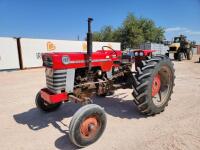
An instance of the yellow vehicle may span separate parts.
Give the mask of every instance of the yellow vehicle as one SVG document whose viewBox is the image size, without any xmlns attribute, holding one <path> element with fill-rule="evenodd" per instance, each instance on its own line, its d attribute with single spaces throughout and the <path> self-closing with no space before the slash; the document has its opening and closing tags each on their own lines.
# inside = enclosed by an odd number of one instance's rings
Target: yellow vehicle
<svg viewBox="0 0 200 150">
<path fill-rule="evenodd" d="M 182 35 L 178 36 L 180 37 L 175 37 L 173 42 L 170 46 L 169 44 L 169 49 L 167 54 L 165 54 L 169 56 L 169 53 L 173 53 L 174 55 L 174 59 L 177 60 L 181 61 L 185 58 L 184 57 L 189 60 L 191 60 L 193 55 L 193 53 L 192 48 L 195 46 L 195 42 L 192 42 L 188 41 L 186 36 Z"/>
</svg>

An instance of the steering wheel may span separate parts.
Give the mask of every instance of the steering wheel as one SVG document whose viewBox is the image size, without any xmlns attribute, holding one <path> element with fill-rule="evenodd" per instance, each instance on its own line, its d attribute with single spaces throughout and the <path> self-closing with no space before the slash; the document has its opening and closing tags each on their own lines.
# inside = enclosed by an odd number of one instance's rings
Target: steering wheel
<svg viewBox="0 0 200 150">
<path fill-rule="evenodd" d="M 116 55 L 117 57 L 117 52 L 112 48 L 108 46 L 102 46 L 102 50 L 105 51 L 104 47 L 105 48 L 108 48 L 112 50 Z"/>
</svg>

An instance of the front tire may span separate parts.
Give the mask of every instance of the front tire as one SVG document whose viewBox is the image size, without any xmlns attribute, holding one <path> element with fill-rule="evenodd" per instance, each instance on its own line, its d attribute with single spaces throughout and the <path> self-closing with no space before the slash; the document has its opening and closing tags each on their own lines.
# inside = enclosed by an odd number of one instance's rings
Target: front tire
<svg viewBox="0 0 200 150">
<path fill-rule="evenodd" d="M 35 103 L 37 107 L 38 108 L 43 111 L 47 112 L 51 112 L 56 110 L 60 107 L 62 103 L 60 102 L 61 103 L 51 104 L 47 103 L 41 96 L 40 92 L 38 92 L 35 99 Z"/>
<path fill-rule="evenodd" d="M 98 140 L 103 133 L 105 129 L 107 120 L 106 117 L 105 111 L 99 106 L 95 104 L 89 104 L 80 108 L 74 115 L 70 123 L 69 128 L 69 135 L 70 139 L 76 146 L 80 147 L 84 147 L 89 145 L 93 143 Z"/>
<path fill-rule="evenodd" d="M 154 115 L 159 113 L 163 111 L 168 104 L 169 99 L 170 100 L 173 89 L 175 76 L 174 75 L 174 70 L 173 65 L 169 58 L 165 56 L 155 56 L 147 60 L 143 60 L 142 62 L 142 66 L 141 67 L 137 67 L 137 71 L 135 75 L 133 77 L 133 93 L 134 101 L 139 110 L 142 114 L 150 115 Z"/>
</svg>

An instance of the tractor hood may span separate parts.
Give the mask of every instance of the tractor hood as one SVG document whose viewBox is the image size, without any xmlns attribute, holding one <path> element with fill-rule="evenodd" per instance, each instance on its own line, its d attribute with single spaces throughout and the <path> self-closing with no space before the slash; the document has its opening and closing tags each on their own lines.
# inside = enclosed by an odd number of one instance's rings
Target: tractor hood
<svg viewBox="0 0 200 150">
<path fill-rule="evenodd" d="M 62 69 L 81 68 L 86 67 L 88 62 L 87 59 L 87 53 L 77 52 L 58 52 L 56 53 L 44 53 L 42 54 L 43 66 L 55 69 L 56 70 Z M 122 55 L 122 52 L 118 50 L 114 51 L 108 50 L 102 51 L 104 50 L 99 50 L 99 51 L 92 53 L 92 66 L 104 66 L 106 69 L 106 65 L 108 66 L 112 66 L 114 60 L 115 61 L 120 60 Z M 109 67 L 108 69 L 110 69 Z M 105 70 L 104 68 L 103 70 Z"/>
<path fill-rule="evenodd" d="M 180 47 L 180 43 L 173 43 L 168 47 L 176 47 L 178 49 Z"/>
</svg>

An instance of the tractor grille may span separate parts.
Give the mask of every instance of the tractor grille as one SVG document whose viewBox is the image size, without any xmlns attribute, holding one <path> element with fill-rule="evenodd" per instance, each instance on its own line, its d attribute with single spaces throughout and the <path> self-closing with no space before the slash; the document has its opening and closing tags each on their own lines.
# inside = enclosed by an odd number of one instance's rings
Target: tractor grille
<svg viewBox="0 0 200 150">
<path fill-rule="evenodd" d="M 65 70 L 54 70 L 50 68 L 47 68 L 46 71 L 46 80 L 47 88 L 54 93 L 61 93 L 61 91 L 65 90 L 66 84 L 66 79 L 67 71 Z"/>
</svg>

